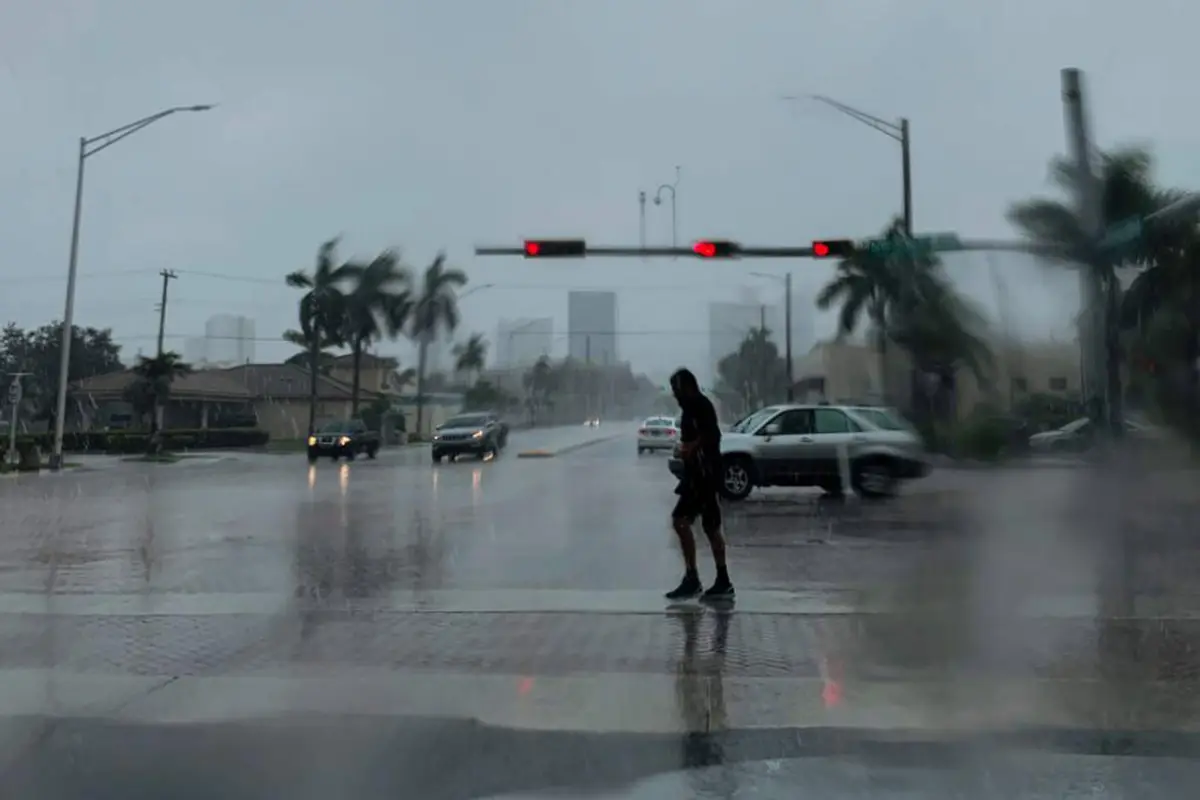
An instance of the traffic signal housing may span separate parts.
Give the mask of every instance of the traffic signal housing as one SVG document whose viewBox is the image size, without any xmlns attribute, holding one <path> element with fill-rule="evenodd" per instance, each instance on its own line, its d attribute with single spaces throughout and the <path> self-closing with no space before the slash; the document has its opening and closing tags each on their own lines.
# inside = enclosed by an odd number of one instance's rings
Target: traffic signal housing
<svg viewBox="0 0 1200 800">
<path fill-rule="evenodd" d="M 702 240 L 694 243 L 692 247 L 694 254 L 704 258 L 737 258 L 740 252 L 740 246 L 733 242 L 721 240 Z"/>
<path fill-rule="evenodd" d="M 813 240 L 812 245 L 812 254 L 814 258 L 846 258 L 851 256 L 855 251 L 854 241 L 846 239 L 836 239 L 832 240 Z"/>
<path fill-rule="evenodd" d="M 525 240 L 523 249 L 525 258 L 581 258 L 586 256 L 587 249 L 585 240 L 579 239 L 540 239 L 538 240 Z"/>
</svg>

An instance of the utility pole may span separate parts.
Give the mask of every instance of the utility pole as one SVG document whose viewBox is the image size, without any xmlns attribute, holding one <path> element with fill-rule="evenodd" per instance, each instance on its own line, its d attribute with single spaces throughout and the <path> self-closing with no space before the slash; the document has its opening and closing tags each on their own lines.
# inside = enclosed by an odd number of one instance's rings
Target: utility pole
<svg viewBox="0 0 1200 800">
<path fill-rule="evenodd" d="M 785 352 L 787 385 L 786 396 L 789 403 L 794 402 L 794 386 L 792 338 L 792 275 L 789 271 L 785 276 Z"/>
<path fill-rule="evenodd" d="M 591 350 L 591 334 L 585 335 L 585 356 L 586 374 L 584 386 L 589 390 L 585 399 L 585 414 L 590 420 L 592 407 L 591 386 L 591 367 L 592 363 Z"/>
<path fill-rule="evenodd" d="M 1062 69 L 1061 80 L 1069 155 L 1074 165 L 1077 211 L 1085 237 L 1085 252 L 1079 255 L 1084 261 L 1080 274 L 1082 306 L 1080 340 L 1084 398 L 1088 405 L 1088 412 L 1093 418 L 1102 412 L 1114 437 L 1123 434 L 1119 373 L 1109 374 L 1110 349 L 1117 347 L 1114 321 L 1115 305 L 1118 300 L 1115 277 L 1099 252 L 1099 243 L 1104 233 L 1104 224 L 1100 183 L 1093 166 L 1089 125 L 1080 70 L 1073 68 Z"/>
<path fill-rule="evenodd" d="M 165 327 L 167 307 L 169 282 L 177 278 L 177 274 L 172 271 L 164 269 L 159 273 L 163 281 L 162 286 L 161 301 L 158 308 L 160 314 L 157 344 L 156 357 L 162 357 L 164 350 Z"/>
<path fill-rule="evenodd" d="M 10 406 L 10 417 L 9 442 L 7 454 L 10 464 L 17 464 L 19 459 L 16 442 L 20 404 L 23 396 L 21 378 L 31 373 L 25 372 L 8 373 L 12 380 L 8 392 L 8 398 Z"/>
<path fill-rule="evenodd" d="M 900 118 L 899 123 L 899 129 L 902 160 L 903 206 L 905 233 L 909 239 L 913 239 L 913 212 L 909 122 L 907 118 Z"/>
</svg>

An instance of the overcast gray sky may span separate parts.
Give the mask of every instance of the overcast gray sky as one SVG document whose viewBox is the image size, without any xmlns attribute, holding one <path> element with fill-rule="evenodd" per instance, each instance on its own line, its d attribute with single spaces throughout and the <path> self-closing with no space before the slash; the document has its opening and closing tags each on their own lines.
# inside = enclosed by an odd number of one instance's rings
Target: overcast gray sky
<svg viewBox="0 0 1200 800">
<path fill-rule="evenodd" d="M 908 116 L 912 124 L 916 228 L 986 236 L 1011 234 L 1003 215 L 1010 202 L 1046 189 L 1046 160 L 1064 145 L 1058 70 L 1070 65 L 1085 69 L 1098 144 L 1152 142 L 1164 182 L 1200 189 L 1200 128 L 1193 84 L 1200 58 L 1193 45 L 1200 7 L 1182 0 L 952 2 L 948 0 L 439 0 L 210 0 L 200 4 L 171 0 L 0 0 L 0 118 L 6 123 L 0 165 L 0 319 L 36 326 L 62 314 L 77 140 L 177 104 L 220 103 L 215 111 L 167 119 L 88 161 L 76 322 L 112 328 L 131 353 L 153 347 L 159 268 L 176 269 L 167 333 L 176 349 L 215 312 L 254 316 L 263 339 L 294 325 L 296 295 L 281 284 L 286 271 L 310 267 L 321 239 L 341 233 L 347 257 L 397 245 L 415 266 L 424 266 L 441 248 L 477 282 L 497 285 L 464 301 L 465 329 L 494 337 L 497 318 L 552 312 L 564 334 L 567 287 L 619 289 L 621 349 L 639 368 L 664 369 L 705 355 L 706 303 L 751 286 L 774 298 L 778 288 L 745 272 L 794 270 L 798 288 L 812 291 L 830 275 L 825 263 L 597 260 L 548 262 L 472 258 L 473 243 L 513 243 L 528 235 L 582 235 L 597 243 L 637 243 L 639 187 L 651 192 L 683 166 L 678 195 L 681 239 L 727 236 L 749 243 L 776 244 L 874 233 L 899 209 L 899 146 L 870 129 L 817 104 L 780 102 L 780 94 L 822 93 L 881 117 Z M 1067 335 L 1063 320 L 1075 302 L 1071 280 L 1004 258 L 1015 314 L 1031 333 Z M 949 265 L 964 288 L 989 308 L 995 294 L 982 259 L 964 257 Z M 649 206 L 649 241 L 669 242 L 669 212 Z M 260 341 L 259 359 L 287 356 L 287 346 Z"/>
</svg>

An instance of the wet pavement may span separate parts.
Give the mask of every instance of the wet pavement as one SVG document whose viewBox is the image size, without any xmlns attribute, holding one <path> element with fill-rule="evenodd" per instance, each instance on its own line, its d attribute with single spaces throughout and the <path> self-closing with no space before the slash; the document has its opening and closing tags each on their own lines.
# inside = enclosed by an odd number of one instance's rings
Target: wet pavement
<svg viewBox="0 0 1200 800">
<path fill-rule="evenodd" d="M 1034 746 L 1078 753 L 1140 752 L 1198 756 L 1200 655 L 1200 548 L 1191 544 L 1184 509 L 1163 500 L 1117 507 L 1121 492 L 1078 469 L 938 472 L 890 503 L 832 503 L 805 492 L 767 491 L 726 509 L 731 562 L 739 596 L 736 608 L 665 607 L 659 593 L 679 576 L 678 554 L 666 518 L 674 499 L 665 457 L 636 455 L 631 425 L 520 433 L 498 460 L 432 465 L 425 447 L 398 448 L 373 461 L 308 465 L 302 455 L 228 454 L 190 464 L 136 464 L 0 482 L 0 764 L 33 797 L 97 796 L 138 774 L 169 796 L 277 796 L 319 797 L 322 778 L 365 787 L 363 796 L 401 796 L 406 768 L 420 797 L 470 797 L 572 782 L 595 785 L 687 766 L 784 758 L 863 754 L 884 743 L 931 741 L 944 750 L 983 737 L 1017 737 L 991 749 Z M 1118 586 L 1104 524 L 1119 518 L 1140 543 Z M 204 761 L 211 793 L 185 793 L 190 757 Z M 267 767 L 297 751 L 316 754 L 286 780 Z M 722 752 L 680 761 L 680 740 Z M 516 459 L 523 448 L 561 452 L 554 458 Z M 1047 728 L 1058 732 L 1054 746 L 1034 740 Z M 702 575 L 712 575 L 701 544 Z"/>
</svg>

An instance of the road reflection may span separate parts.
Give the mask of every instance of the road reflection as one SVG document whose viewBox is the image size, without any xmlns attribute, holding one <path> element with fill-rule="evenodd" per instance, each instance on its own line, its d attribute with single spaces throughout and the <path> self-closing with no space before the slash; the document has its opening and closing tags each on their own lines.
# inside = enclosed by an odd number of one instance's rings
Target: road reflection
<svg viewBox="0 0 1200 800">
<path fill-rule="evenodd" d="M 730 610 L 692 609 L 688 608 L 673 616 L 682 629 L 684 638 L 681 656 L 677 665 L 675 687 L 678 712 L 683 725 L 681 767 L 687 769 L 724 764 L 726 759 L 723 735 L 727 729 L 728 721 L 724 691 L 724 677 L 729 629 L 733 614 Z M 723 770 L 717 773 L 705 772 L 690 774 L 696 796 L 733 798 L 737 792 L 737 782 L 731 772 Z M 704 628 L 709 627 L 710 632 L 706 637 Z"/>
</svg>

